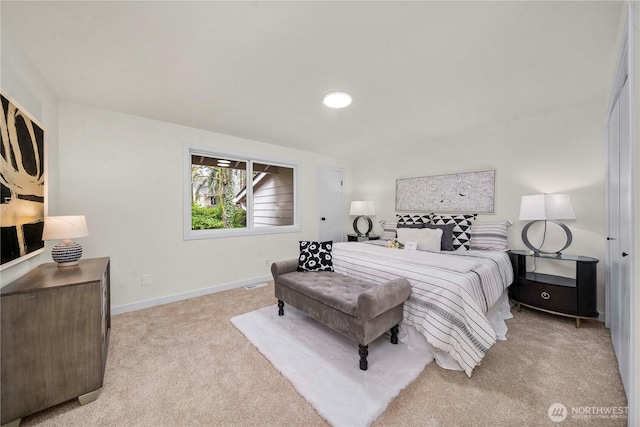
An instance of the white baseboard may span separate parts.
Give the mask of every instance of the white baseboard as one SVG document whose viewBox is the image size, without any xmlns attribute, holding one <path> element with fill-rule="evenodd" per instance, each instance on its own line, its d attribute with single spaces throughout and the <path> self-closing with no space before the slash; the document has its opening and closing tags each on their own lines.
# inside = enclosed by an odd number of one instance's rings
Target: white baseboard
<svg viewBox="0 0 640 427">
<path fill-rule="evenodd" d="M 221 285 L 173 295 L 151 299 L 139 302 L 121 305 L 111 308 L 111 314 L 115 315 L 147 308 L 179 301 L 232 289 L 253 285 L 272 280 L 272 276 L 266 276 L 257 278 Z"/>
</svg>

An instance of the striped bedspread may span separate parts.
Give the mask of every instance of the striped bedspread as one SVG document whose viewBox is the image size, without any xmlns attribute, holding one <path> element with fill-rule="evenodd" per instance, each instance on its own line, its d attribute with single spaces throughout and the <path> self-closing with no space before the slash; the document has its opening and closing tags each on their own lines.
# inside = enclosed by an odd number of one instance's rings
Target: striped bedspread
<svg viewBox="0 0 640 427">
<path fill-rule="evenodd" d="M 496 334 L 485 315 L 490 308 L 496 303 L 513 280 L 513 272 L 507 253 L 497 251 L 477 251 L 435 253 L 387 248 L 374 241 L 366 243 L 346 242 L 335 243 L 332 252 L 335 272 L 379 283 L 383 283 L 398 277 L 405 277 L 412 284 L 412 292 L 404 307 L 403 323 L 413 326 L 424 335 L 431 345 L 449 354 L 469 376 L 496 340 Z"/>
</svg>

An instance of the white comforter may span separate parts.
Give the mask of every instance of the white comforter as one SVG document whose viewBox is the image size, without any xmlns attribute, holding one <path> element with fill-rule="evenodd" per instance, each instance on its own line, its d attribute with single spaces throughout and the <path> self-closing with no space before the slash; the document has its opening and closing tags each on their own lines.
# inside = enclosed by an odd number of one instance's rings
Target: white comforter
<svg viewBox="0 0 640 427">
<path fill-rule="evenodd" d="M 486 315 L 489 310 L 504 297 L 506 288 L 513 282 L 513 272 L 509 258 L 505 252 L 491 251 L 444 252 L 436 253 L 386 248 L 380 244 L 341 242 L 333 245 L 333 262 L 335 271 L 346 275 L 381 283 L 400 277 L 406 278 L 412 286 L 412 292 L 404 307 L 403 323 L 415 327 L 433 347 L 446 353 L 470 376 L 473 370 L 481 361 L 490 347 L 496 342 L 497 335 Z"/>
</svg>

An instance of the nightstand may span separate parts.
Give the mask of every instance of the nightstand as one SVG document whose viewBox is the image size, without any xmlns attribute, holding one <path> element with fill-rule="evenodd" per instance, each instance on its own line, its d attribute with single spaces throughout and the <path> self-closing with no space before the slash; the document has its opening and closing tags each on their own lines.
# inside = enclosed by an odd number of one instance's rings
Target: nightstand
<svg viewBox="0 0 640 427">
<path fill-rule="evenodd" d="M 594 319 L 598 318 L 597 305 L 597 291 L 596 272 L 598 259 L 583 256 L 534 254 L 528 251 L 510 250 L 509 255 L 513 266 L 514 276 L 514 281 L 509 290 L 510 298 L 516 302 L 519 312 L 521 305 L 538 310 L 563 316 L 575 318 L 576 328 L 580 328 L 580 319 Z M 540 259 L 547 259 L 559 261 L 574 262 L 576 267 L 576 279 L 553 275 L 526 271 L 526 264 L 527 258 L 535 258 Z"/>
<path fill-rule="evenodd" d="M 347 234 L 347 241 L 352 242 L 356 242 L 372 240 L 379 240 L 380 236 L 375 235 L 374 237 L 373 235 L 367 236 L 359 236 L 356 234 Z"/>
<path fill-rule="evenodd" d="M 2 387 L 1 392 L 2 424 L 19 423 L 20 418 L 77 397 L 81 406 L 96 399 L 103 384 L 111 323 L 110 310 L 110 258 L 106 258 L 81 259 L 77 266 L 59 267 L 57 263 L 44 263 L 5 287 L 0 291 L 1 321 L 1 357 Z"/>
</svg>

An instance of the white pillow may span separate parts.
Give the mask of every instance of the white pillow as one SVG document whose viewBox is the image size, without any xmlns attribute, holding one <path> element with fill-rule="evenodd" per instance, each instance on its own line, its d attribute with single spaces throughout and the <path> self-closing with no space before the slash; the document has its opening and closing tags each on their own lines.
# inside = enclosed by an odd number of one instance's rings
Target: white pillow
<svg viewBox="0 0 640 427">
<path fill-rule="evenodd" d="M 441 229 L 432 229 L 424 228 L 420 229 L 404 228 L 399 228 L 397 231 L 397 238 L 401 243 L 410 242 L 417 242 L 418 244 L 417 249 L 423 251 L 440 252 L 441 241 L 443 230 Z"/>
</svg>

